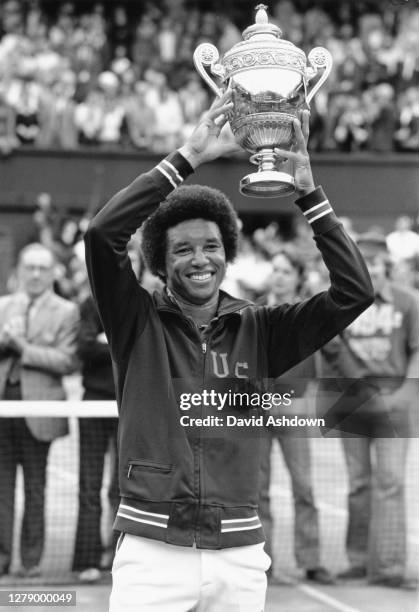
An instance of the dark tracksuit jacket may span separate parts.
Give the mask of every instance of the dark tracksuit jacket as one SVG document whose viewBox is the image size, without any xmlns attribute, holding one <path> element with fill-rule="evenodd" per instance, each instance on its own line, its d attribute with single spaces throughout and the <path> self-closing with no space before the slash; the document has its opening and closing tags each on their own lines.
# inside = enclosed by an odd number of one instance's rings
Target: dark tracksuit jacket
<svg viewBox="0 0 419 612">
<path fill-rule="evenodd" d="M 119 415 L 119 452 L 121 501 L 115 524 L 117 530 L 178 545 L 212 549 L 254 544 L 265 540 L 257 513 L 259 460 L 259 438 L 252 428 L 227 427 L 189 428 L 181 424 L 181 417 L 188 413 L 194 417 L 232 414 L 248 417 L 256 412 L 253 406 L 232 406 L 222 411 L 213 406 L 194 405 L 187 413 L 179 408 L 182 393 L 254 391 L 262 389 L 265 379 L 275 378 L 312 353 L 354 320 L 373 300 L 373 292 L 368 273 L 359 252 L 338 221 L 321 188 L 299 200 L 298 204 L 313 227 L 316 241 L 331 275 L 331 289 L 303 302 L 270 308 L 257 306 L 221 293 L 218 310 L 207 331 L 205 343 L 193 322 L 185 316 L 165 292 L 151 296 L 139 286 L 132 270 L 126 248 L 131 235 L 158 206 L 192 171 L 191 165 L 176 151 L 114 196 L 92 221 L 86 234 L 86 258 L 91 286 L 109 342 L 114 364 Z"/>
</svg>

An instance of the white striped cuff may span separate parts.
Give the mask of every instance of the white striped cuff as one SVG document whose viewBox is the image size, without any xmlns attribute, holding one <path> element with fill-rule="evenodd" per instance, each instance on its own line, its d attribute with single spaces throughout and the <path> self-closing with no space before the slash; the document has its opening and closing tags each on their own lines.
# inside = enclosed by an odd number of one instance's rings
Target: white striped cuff
<svg viewBox="0 0 419 612">
<path fill-rule="evenodd" d="M 176 168 L 171 162 L 164 158 L 155 168 L 169 181 L 173 188 L 177 187 L 182 183 L 184 179 Z"/>
<path fill-rule="evenodd" d="M 137 522 L 151 525 L 163 528 L 167 528 L 168 524 L 169 515 L 155 513 L 139 510 L 131 506 L 121 503 L 117 512 L 117 516 L 131 520 Z"/>
<path fill-rule="evenodd" d="M 312 227 L 314 234 L 319 235 L 328 231 L 340 223 L 339 222 L 329 201 L 320 185 L 311 192 L 297 199 L 295 203 L 300 209 L 303 214 Z"/>
<path fill-rule="evenodd" d="M 327 199 L 326 199 L 321 202 L 311 207 L 307 210 L 303 211 L 303 214 L 307 219 L 310 224 L 324 216 L 332 213 L 333 211 L 332 207 Z"/>
<path fill-rule="evenodd" d="M 221 520 L 221 533 L 241 531 L 258 529 L 262 526 L 259 517 L 255 516 L 250 518 L 242 519 L 233 519 Z"/>
</svg>

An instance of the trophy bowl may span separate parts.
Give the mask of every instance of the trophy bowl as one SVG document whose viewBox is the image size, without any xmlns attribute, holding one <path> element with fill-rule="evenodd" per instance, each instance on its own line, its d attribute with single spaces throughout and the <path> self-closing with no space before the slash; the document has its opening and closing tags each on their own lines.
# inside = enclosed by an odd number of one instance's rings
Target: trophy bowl
<svg viewBox="0 0 419 612">
<path fill-rule="evenodd" d="M 310 100 L 329 75 L 332 65 L 331 55 L 326 49 L 319 47 L 312 50 L 306 59 L 305 53 L 290 42 L 281 39 L 281 30 L 274 24 L 269 23 L 265 5 L 257 5 L 256 23 L 242 32 L 244 40 L 235 45 L 225 53 L 221 61 L 216 47 L 210 43 L 201 43 L 194 52 L 194 63 L 197 70 L 213 91 L 220 96 L 227 87 L 231 88 L 233 105 L 228 117 L 233 134 L 242 148 L 251 153 L 250 161 L 259 167 L 257 172 L 249 174 L 240 180 L 240 192 L 247 196 L 270 197 L 287 196 L 295 191 L 294 177 L 284 169 L 284 159 L 276 152 L 276 148 L 291 150 L 294 143 L 294 130 L 293 121 L 303 109 L 309 109 Z M 323 72 L 309 93 L 308 83 L 322 67 Z M 213 81 L 206 68 L 221 80 L 221 88 Z"/>
</svg>

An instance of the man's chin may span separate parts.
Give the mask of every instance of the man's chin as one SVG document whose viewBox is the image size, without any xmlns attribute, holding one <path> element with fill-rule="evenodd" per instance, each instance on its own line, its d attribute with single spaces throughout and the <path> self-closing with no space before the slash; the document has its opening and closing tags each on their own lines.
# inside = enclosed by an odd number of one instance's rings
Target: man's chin
<svg viewBox="0 0 419 612">
<path fill-rule="evenodd" d="M 192 303 L 196 305 L 202 305 L 209 301 L 214 295 L 216 291 L 210 291 L 207 289 L 200 290 L 196 290 L 192 292 L 190 290 L 185 296 L 185 298 Z"/>
</svg>

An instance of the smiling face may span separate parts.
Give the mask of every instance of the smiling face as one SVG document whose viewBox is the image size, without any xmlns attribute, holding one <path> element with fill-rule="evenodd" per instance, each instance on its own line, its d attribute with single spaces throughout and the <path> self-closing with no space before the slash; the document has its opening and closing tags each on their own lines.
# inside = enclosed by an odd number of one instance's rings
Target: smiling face
<svg viewBox="0 0 419 612">
<path fill-rule="evenodd" d="M 168 229 L 167 233 L 166 268 L 165 272 L 169 289 L 176 295 L 192 304 L 203 305 L 212 299 L 217 293 L 226 271 L 226 256 L 219 227 L 215 222 L 202 219 L 191 219 L 182 222 Z"/>
</svg>

